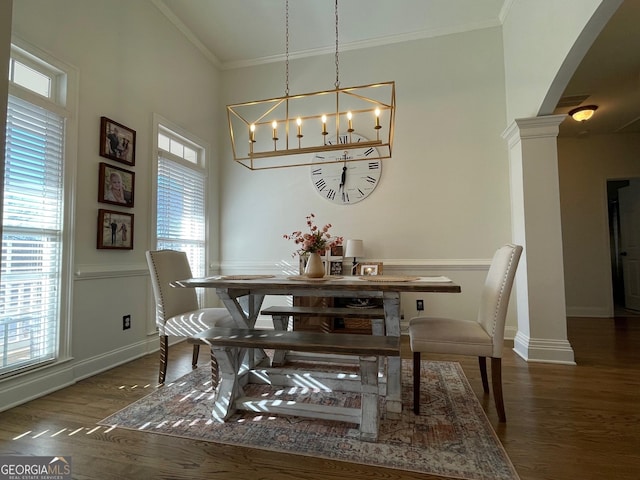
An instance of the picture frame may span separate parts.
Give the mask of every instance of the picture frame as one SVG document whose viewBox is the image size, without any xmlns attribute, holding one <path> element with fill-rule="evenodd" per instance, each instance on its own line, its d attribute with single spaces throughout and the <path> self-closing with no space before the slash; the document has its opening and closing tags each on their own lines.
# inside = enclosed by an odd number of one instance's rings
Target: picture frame
<svg viewBox="0 0 640 480">
<path fill-rule="evenodd" d="M 366 263 L 358 263 L 356 266 L 356 275 L 362 276 L 377 275 L 382 275 L 383 269 L 383 262 L 368 262 Z"/>
<path fill-rule="evenodd" d="M 340 261 L 331 261 L 329 264 L 329 275 L 335 275 L 337 276 L 342 275 L 343 267 L 342 262 Z"/>
<path fill-rule="evenodd" d="M 97 234 L 97 249 L 108 249 L 133 250 L 134 219 L 134 215 L 130 213 L 104 209 L 98 209 Z"/>
<path fill-rule="evenodd" d="M 135 173 L 131 171 L 101 162 L 99 165 L 98 202 L 130 207 L 134 207 L 135 179 Z"/>
<path fill-rule="evenodd" d="M 135 131 L 121 124 L 103 116 L 101 117 L 100 134 L 100 143 L 99 154 L 103 157 L 132 166 L 135 165 L 136 135 Z"/>
</svg>

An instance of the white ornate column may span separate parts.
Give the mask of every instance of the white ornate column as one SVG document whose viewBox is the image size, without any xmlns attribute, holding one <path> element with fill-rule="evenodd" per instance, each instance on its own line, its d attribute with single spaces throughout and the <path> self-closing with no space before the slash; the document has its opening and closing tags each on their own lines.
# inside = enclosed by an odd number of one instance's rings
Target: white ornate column
<svg viewBox="0 0 640 480">
<path fill-rule="evenodd" d="M 566 115 L 553 115 L 540 117 L 515 120 L 503 133 L 509 148 L 512 233 L 514 242 L 522 245 L 524 250 L 516 276 L 516 293 L 518 329 L 514 342 L 514 351 L 527 361 L 575 364 L 573 350 L 567 338 L 566 312 L 557 156 L 557 142 L 558 126 Z"/>
</svg>

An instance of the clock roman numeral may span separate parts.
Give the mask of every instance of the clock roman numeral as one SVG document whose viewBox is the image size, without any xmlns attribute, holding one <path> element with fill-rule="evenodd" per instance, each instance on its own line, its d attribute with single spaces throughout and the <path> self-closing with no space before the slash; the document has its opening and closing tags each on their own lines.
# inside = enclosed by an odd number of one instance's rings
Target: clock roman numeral
<svg viewBox="0 0 640 480">
<path fill-rule="evenodd" d="M 376 170 L 380 168 L 380 162 L 376 161 L 377 162 L 369 162 L 369 170 Z"/>
<path fill-rule="evenodd" d="M 315 182 L 316 187 L 319 191 L 323 191 L 326 187 L 327 185 L 324 179 L 322 179 L 322 178 Z"/>
<path fill-rule="evenodd" d="M 348 136 L 346 135 L 342 135 L 338 138 L 339 142 L 340 143 L 344 144 L 348 143 Z"/>
<path fill-rule="evenodd" d="M 367 176 L 363 178 L 368 182 L 372 184 L 374 184 L 378 181 L 376 179 L 370 176 Z"/>
<path fill-rule="evenodd" d="M 344 192 L 342 192 L 342 199 L 343 203 L 349 203 L 349 197 L 348 193 Z"/>
<path fill-rule="evenodd" d="M 336 195 L 336 191 L 330 188 L 326 195 L 327 198 L 331 200 L 334 200 Z"/>
<path fill-rule="evenodd" d="M 322 168 L 316 168 L 312 170 L 312 175 L 321 175 L 322 173 Z"/>
<path fill-rule="evenodd" d="M 374 152 L 374 148 L 372 147 L 371 147 L 365 151 L 364 154 L 365 156 L 369 156 L 370 155 Z"/>
</svg>

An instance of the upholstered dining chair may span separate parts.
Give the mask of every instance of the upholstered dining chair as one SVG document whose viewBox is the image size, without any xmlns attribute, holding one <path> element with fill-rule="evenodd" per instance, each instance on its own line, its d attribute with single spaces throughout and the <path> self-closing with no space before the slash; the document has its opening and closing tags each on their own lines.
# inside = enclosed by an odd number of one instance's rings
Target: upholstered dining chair
<svg viewBox="0 0 640 480">
<path fill-rule="evenodd" d="M 192 274 L 186 253 L 173 250 L 146 251 L 146 256 L 151 278 L 155 301 L 156 319 L 160 340 L 160 360 L 159 383 L 163 384 L 165 380 L 168 360 L 168 336 L 189 336 L 215 326 L 234 327 L 235 323 L 226 308 L 200 308 L 195 289 L 191 288 L 176 288 L 169 285 L 172 281 L 191 278 Z M 199 353 L 199 344 L 193 344 L 192 366 L 196 369 Z"/>
<path fill-rule="evenodd" d="M 489 393 L 486 365 L 486 357 L 491 357 L 491 369 L 494 400 L 500 421 L 506 422 L 502 388 L 501 362 L 504 340 L 504 332 L 507 309 L 517 266 L 523 249 L 520 245 L 507 244 L 497 250 L 492 260 L 481 295 L 479 311 L 476 320 L 471 320 L 429 317 L 416 317 L 410 320 L 409 328 L 410 344 L 413 354 L 414 412 L 419 415 L 420 381 L 420 369 L 421 353 L 431 353 L 475 356 L 479 357 L 479 364 L 484 392 Z"/>
</svg>

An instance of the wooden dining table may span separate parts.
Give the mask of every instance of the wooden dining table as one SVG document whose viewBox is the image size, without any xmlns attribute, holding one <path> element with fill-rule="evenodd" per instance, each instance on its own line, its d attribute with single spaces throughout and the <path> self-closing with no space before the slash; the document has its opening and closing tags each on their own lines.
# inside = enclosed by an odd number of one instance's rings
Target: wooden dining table
<svg viewBox="0 0 640 480">
<path fill-rule="evenodd" d="M 460 285 L 445 277 L 402 276 L 327 276 L 321 279 L 314 279 L 303 276 L 283 275 L 221 275 L 202 278 L 181 279 L 172 283 L 173 287 L 190 288 L 206 288 L 215 289 L 217 295 L 227 308 L 238 328 L 253 329 L 260 313 L 265 296 L 320 297 L 340 297 L 364 299 L 381 299 L 384 311 L 384 334 L 388 336 L 401 337 L 401 293 L 457 293 L 461 291 Z M 386 368 L 386 412 L 402 412 L 401 383 L 401 372 L 402 364 L 399 351 L 397 356 L 387 357 Z"/>
</svg>

